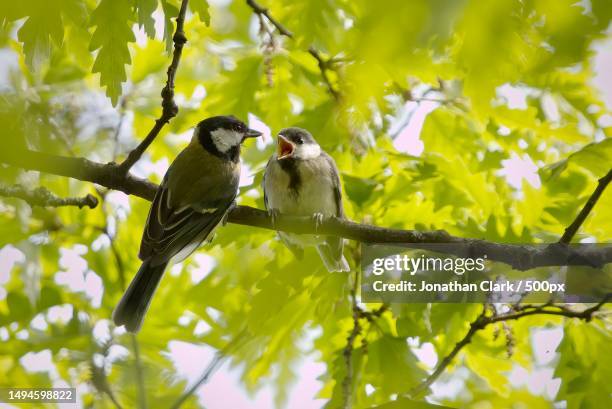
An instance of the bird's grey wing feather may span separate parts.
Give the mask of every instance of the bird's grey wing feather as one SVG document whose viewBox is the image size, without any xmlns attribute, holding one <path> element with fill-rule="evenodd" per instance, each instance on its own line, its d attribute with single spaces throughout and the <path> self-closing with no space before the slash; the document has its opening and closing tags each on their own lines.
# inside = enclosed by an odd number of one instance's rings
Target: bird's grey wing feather
<svg viewBox="0 0 612 409">
<path fill-rule="evenodd" d="M 324 264 L 330 269 L 330 264 L 334 264 L 333 271 L 348 271 L 348 264 L 343 255 L 343 248 L 344 242 L 341 237 L 329 236 L 326 239 L 327 249 L 322 248 L 318 249 L 323 261 L 330 260 Z M 324 152 L 322 154 L 328 164 L 330 169 L 333 188 L 334 199 L 336 204 L 336 216 L 339 218 L 345 218 L 343 206 L 341 185 L 339 172 L 332 157 Z M 331 259 L 335 261 L 335 263 L 331 263 Z"/>
<path fill-rule="evenodd" d="M 268 193 L 266 187 L 266 180 L 271 163 L 272 159 L 270 159 L 267 163 L 265 168 L 263 177 L 262 182 L 263 191 L 264 195 L 264 203 L 266 210 L 270 210 L 268 198 Z"/>
<path fill-rule="evenodd" d="M 331 156 L 324 152 L 322 152 L 322 155 L 327 162 L 330 169 L 332 182 L 333 186 L 333 192 L 336 205 L 336 216 L 340 218 L 345 218 L 342 199 L 342 194 L 340 178 L 339 172 L 333 159 Z"/>
</svg>

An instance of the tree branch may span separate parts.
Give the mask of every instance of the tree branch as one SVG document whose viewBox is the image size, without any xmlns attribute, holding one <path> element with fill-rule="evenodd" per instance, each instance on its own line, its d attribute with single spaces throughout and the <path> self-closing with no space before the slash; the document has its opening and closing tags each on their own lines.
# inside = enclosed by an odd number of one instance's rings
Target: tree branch
<svg viewBox="0 0 612 409">
<path fill-rule="evenodd" d="M 420 244 L 438 243 L 449 244 L 448 248 L 440 247 L 439 251 L 465 257 L 481 257 L 485 255 L 491 260 L 505 263 L 518 270 L 528 270 L 536 267 L 566 265 L 575 265 L 599 267 L 612 261 L 612 246 L 602 247 L 589 246 L 575 249 L 564 244 L 557 243 L 546 246 L 503 244 L 482 240 L 452 236 L 444 231 L 424 231 L 393 229 L 358 223 L 348 220 L 331 217 L 325 219 L 318 226 L 311 217 L 280 216 L 275 218 L 274 226 L 267 212 L 247 206 L 236 206 L 229 214 L 227 221 L 231 223 L 301 234 L 317 234 L 338 236 L 364 243 L 404 244 L 409 243 L 415 248 Z M 118 166 L 114 164 L 101 164 L 82 158 L 71 158 L 27 150 L 9 152 L 0 151 L 0 163 L 91 182 L 143 198 L 150 201 L 154 198 L 157 187 L 154 183 L 118 171 Z"/>
<path fill-rule="evenodd" d="M 443 358 L 433 372 L 421 383 L 408 392 L 411 397 L 415 397 L 419 395 L 432 385 L 451 363 L 461 350 L 470 343 L 475 334 L 489 325 L 495 323 L 515 320 L 532 315 L 554 315 L 574 319 L 581 319 L 587 322 L 591 321 L 595 313 L 601 309 L 601 307 L 612 299 L 612 294 L 607 294 L 601 301 L 593 306 L 580 311 L 574 311 L 562 305 L 558 305 L 544 304 L 539 306 L 527 305 L 519 307 L 512 312 L 504 314 L 487 316 L 487 308 L 485 307 L 480 315 L 470 324 L 470 328 L 466 334 L 454 347 L 448 355 Z"/>
<path fill-rule="evenodd" d="M 410 243 L 410 247 L 419 248 L 419 244 L 428 244 L 432 243 L 449 244 L 448 248 L 440 245 L 438 251 L 464 257 L 482 257 L 486 255 L 489 260 L 501 262 L 509 265 L 514 269 L 523 271 L 538 267 L 565 265 L 600 266 L 612 262 L 612 246 L 604 247 L 583 247 L 575 249 L 561 244 L 551 244 L 547 246 L 503 244 L 477 239 L 463 238 L 452 236 L 443 230 L 433 231 L 422 231 L 393 229 L 358 223 L 348 220 L 332 217 L 326 218 L 317 227 L 310 217 L 277 216 L 273 227 L 270 217 L 265 211 L 244 206 L 236 206 L 229 215 L 228 222 L 300 234 L 317 234 L 338 236 L 364 243 L 381 244 L 395 244 L 399 245 Z"/>
<path fill-rule="evenodd" d="M 567 244 L 571 242 L 572 239 L 588 216 L 601 196 L 608 185 L 612 180 L 612 168 L 606 175 L 599 179 L 598 184 L 596 188 L 579 213 L 574 221 L 566 228 L 564 233 L 558 242 Z"/>
<path fill-rule="evenodd" d="M 188 4 L 188 0 L 182 0 L 181 6 L 176 21 L 176 29 L 173 37 L 174 47 L 172 60 L 167 72 L 167 82 L 161 93 L 162 99 L 162 115 L 156 120 L 154 125 L 145 138 L 138 146 L 129 153 L 127 157 L 119 166 L 119 173 L 127 174 L 130 169 L 140 158 L 145 151 L 157 136 L 163 127 L 173 118 L 178 114 L 178 107 L 174 100 L 174 93 L 175 79 L 181 56 L 183 47 L 187 40 L 184 30 L 184 22 Z"/>
<path fill-rule="evenodd" d="M 333 64 L 336 60 L 324 58 L 321 52 L 312 46 L 310 46 L 307 51 L 312 57 L 316 59 L 321 75 L 330 94 L 337 100 L 339 100 L 341 96 L 338 90 L 335 89 L 328 74 L 328 70 L 332 70 Z M 260 5 L 254 0 L 246 0 L 247 5 L 250 6 L 255 13 L 266 18 L 277 30 L 283 36 L 293 39 L 294 35 L 293 33 L 271 15 L 268 9 Z"/>
<path fill-rule="evenodd" d="M 144 198 L 152 201 L 158 186 L 150 182 L 121 172 L 118 165 L 112 163 L 106 164 L 97 163 L 84 158 L 75 158 L 55 155 L 29 150 L 19 150 L 0 150 L 0 162 L 13 166 L 29 170 L 34 170 L 46 173 L 69 177 L 84 181 L 92 182 L 110 189 L 117 190 Z"/>
<path fill-rule="evenodd" d="M 17 198 L 23 200 L 32 206 L 49 207 L 76 206 L 80 208 L 86 206 L 92 209 L 96 207 L 98 203 L 98 201 L 96 197 L 90 194 L 83 197 L 69 198 L 62 198 L 57 196 L 42 186 L 33 190 L 29 190 L 20 185 L 6 186 L 0 184 L 0 196 Z"/>
</svg>

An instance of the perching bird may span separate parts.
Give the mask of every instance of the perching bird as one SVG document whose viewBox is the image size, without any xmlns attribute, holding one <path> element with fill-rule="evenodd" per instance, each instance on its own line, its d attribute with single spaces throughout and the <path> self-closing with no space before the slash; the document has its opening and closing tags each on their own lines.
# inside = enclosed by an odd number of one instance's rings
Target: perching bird
<svg viewBox="0 0 612 409">
<path fill-rule="evenodd" d="M 333 160 L 318 144 L 309 132 L 300 128 L 293 127 L 281 130 L 278 136 L 277 149 L 266 166 L 263 182 L 265 206 L 271 215 L 313 216 L 318 224 L 325 217 L 334 216 L 344 218 L 339 172 Z M 280 238 L 299 259 L 303 257 L 303 246 L 314 245 L 328 271 L 349 271 L 349 266 L 343 255 L 343 239 L 339 237 L 310 235 L 298 235 L 279 232 Z"/>
<path fill-rule="evenodd" d="M 136 332 L 140 329 L 151 300 L 166 267 L 171 262 L 178 262 L 186 258 L 206 240 L 211 238 L 213 231 L 222 220 L 232 205 L 237 194 L 240 172 L 240 145 L 246 138 L 261 136 L 260 132 L 248 128 L 244 123 L 232 116 L 217 116 L 203 120 L 196 126 L 191 142 L 176 158 L 167 171 L 150 208 L 140 247 L 139 257 L 143 263 L 113 313 L 113 319 L 116 325 L 124 325 L 129 332 Z"/>
</svg>

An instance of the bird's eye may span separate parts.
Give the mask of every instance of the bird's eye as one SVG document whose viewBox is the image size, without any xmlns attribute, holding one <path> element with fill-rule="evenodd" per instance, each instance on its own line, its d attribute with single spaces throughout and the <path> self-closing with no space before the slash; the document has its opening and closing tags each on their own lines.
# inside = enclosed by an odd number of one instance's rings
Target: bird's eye
<svg viewBox="0 0 612 409">
<path fill-rule="evenodd" d="M 244 132 L 246 127 L 242 124 L 238 123 L 233 125 L 233 130 L 237 132 Z"/>
<path fill-rule="evenodd" d="M 304 142 L 303 137 L 302 139 L 301 137 L 297 139 L 297 143 L 300 145 L 302 145 Z"/>
</svg>

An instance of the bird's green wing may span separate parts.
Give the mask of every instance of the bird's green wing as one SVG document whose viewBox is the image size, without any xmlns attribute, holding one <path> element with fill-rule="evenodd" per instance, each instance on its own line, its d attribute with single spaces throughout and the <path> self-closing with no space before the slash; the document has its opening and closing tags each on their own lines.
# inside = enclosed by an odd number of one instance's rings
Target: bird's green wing
<svg viewBox="0 0 612 409">
<path fill-rule="evenodd" d="M 151 259 L 152 265 L 185 258 L 205 240 L 220 222 L 236 197 L 239 175 L 231 164 L 198 158 L 198 166 L 190 170 L 186 166 L 185 154 L 181 154 L 171 166 L 157 192 L 151 207 L 142 239 L 139 257 L 143 260 Z"/>
</svg>

